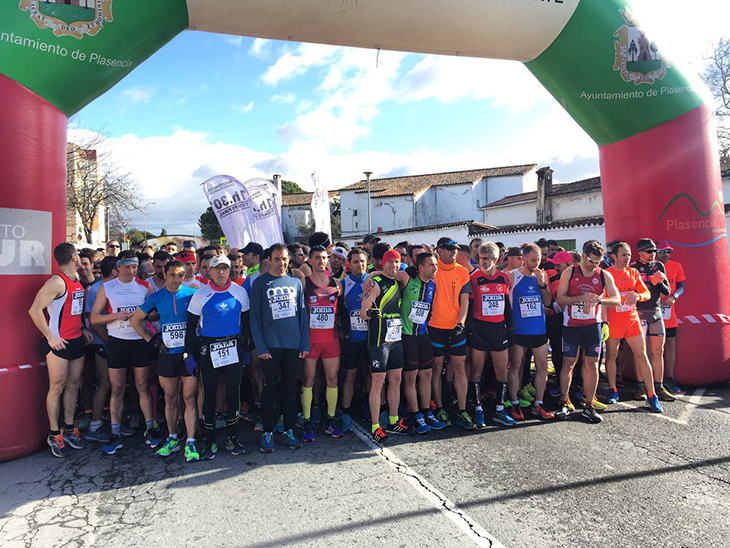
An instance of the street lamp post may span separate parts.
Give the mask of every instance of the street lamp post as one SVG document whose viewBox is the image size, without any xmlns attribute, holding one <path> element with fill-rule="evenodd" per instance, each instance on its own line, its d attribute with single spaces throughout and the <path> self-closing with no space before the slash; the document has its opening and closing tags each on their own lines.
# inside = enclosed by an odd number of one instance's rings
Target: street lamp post
<svg viewBox="0 0 730 548">
<path fill-rule="evenodd" d="M 146 247 L 148 243 L 147 232 L 147 213 L 146 209 L 148 206 L 156 204 L 156 202 L 151 202 L 143 206 L 144 220 L 144 247 Z"/>
<path fill-rule="evenodd" d="M 368 213 L 368 234 L 372 234 L 371 210 L 371 183 L 370 178 L 373 172 L 367 171 L 363 173 L 367 179 L 367 193 L 368 205 L 367 209 Z"/>
</svg>

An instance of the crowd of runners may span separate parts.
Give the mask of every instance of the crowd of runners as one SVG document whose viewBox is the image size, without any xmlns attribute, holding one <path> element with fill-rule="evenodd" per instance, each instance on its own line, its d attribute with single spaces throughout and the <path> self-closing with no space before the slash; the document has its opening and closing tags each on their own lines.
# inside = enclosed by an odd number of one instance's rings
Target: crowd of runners
<svg viewBox="0 0 730 548">
<path fill-rule="evenodd" d="M 392 435 L 424 435 L 453 426 L 472 432 L 492 422 L 508 429 L 525 420 L 564 420 L 580 406 L 583 420 L 600 424 L 602 411 L 618 401 L 624 371 L 638 382 L 635 399 L 646 400 L 650 410 L 658 413 L 682 391 L 674 379 L 677 320 L 675 304 L 684 292 L 685 275 L 669 243 L 642 238 L 633 246 L 625 242 L 586 241 L 581 252 L 564 250 L 552 239 L 512 248 L 475 238 L 467 246 L 445 236 L 432 245 L 403 242 L 393 247 L 370 234 L 353 248 L 315 232 L 306 244 L 277 244 L 265 249 L 255 241 L 240 249 L 172 243 L 160 250 L 122 251 L 118 241 L 110 241 L 106 249 L 78 251 L 71 243 L 58 244 L 53 253 L 59 270 L 41 288 L 28 312 L 43 336 L 40 352 L 46 360 L 50 386 L 46 401 L 50 428 L 48 443 L 57 458 L 96 442 L 105 456 L 122 450 L 125 438 L 141 433 L 158 456 L 167 457 L 183 448 L 186 461 L 214 459 L 220 442 L 232 455 L 244 454 L 240 422 L 253 422 L 261 452 L 273 452 L 276 440 L 294 450 L 324 434 L 337 438 L 353 431 L 356 420 L 367 423 L 374 442 L 383 443 Z M 609 387 L 599 400 L 597 390 L 602 373 Z"/>
</svg>

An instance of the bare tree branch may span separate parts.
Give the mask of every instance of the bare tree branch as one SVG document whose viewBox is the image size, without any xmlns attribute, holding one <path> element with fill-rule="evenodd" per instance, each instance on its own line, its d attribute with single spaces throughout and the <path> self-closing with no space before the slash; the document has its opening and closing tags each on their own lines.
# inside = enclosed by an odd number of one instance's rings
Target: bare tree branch
<svg viewBox="0 0 730 548">
<path fill-rule="evenodd" d="M 706 58 L 707 64 L 705 69 L 701 76 L 709 88 L 716 102 L 716 113 L 718 125 L 718 140 L 721 162 L 724 166 L 730 164 L 730 39 L 721 38 L 713 47 L 713 53 Z"/>
</svg>

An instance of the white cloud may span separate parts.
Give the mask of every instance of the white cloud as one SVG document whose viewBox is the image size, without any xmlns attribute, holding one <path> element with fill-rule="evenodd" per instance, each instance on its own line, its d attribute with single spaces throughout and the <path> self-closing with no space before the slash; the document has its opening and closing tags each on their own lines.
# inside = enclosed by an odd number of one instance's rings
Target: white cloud
<svg viewBox="0 0 730 548">
<path fill-rule="evenodd" d="M 262 59 L 268 57 L 271 51 L 272 47 L 272 41 L 270 40 L 259 38 L 255 38 L 252 43 L 248 51 L 249 55 L 253 57 Z"/>
<path fill-rule="evenodd" d="M 293 51 L 289 51 L 280 56 L 274 64 L 269 67 L 261 77 L 262 81 L 269 85 L 274 86 L 281 82 L 306 73 L 310 68 L 327 64 L 340 48 L 326 45 L 314 44 L 299 44 Z"/>
<path fill-rule="evenodd" d="M 158 86 L 136 86 L 119 91 L 119 96 L 128 104 L 145 103 L 149 103 L 156 94 L 158 90 Z"/>
<path fill-rule="evenodd" d="M 239 36 L 225 36 L 224 39 L 227 43 L 237 48 L 241 46 L 243 41 L 243 37 Z"/>
<path fill-rule="evenodd" d="M 231 107 L 232 110 L 245 114 L 249 113 L 252 110 L 254 106 L 254 102 L 250 101 L 249 103 L 245 105 L 237 103 L 233 103 Z"/>
<path fill-rule="evenodd" d="M 270 101 L 275 103 L 284 104 L 288 104 L 292 103 L 296 100 L 296 96 L 292 93 L 283 93 L 281 94 L 276 94 L 270 97 Z"/>
</svg>

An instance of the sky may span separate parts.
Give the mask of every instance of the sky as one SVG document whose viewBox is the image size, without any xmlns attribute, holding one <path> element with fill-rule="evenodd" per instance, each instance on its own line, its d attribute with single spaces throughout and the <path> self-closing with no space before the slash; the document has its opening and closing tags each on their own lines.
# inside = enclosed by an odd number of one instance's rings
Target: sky
<svg viewBox="0 0 730 548">
<path fill-rule="evenodd" d="M 311 191 L 311 172 L 316 171 L 332 190 L 362 180 L 364 171 L 373 171 L 373 178 L 535 163 L 553 168 L 555 182 L 570 182 L 599 175 L 597 146 L 521 64 L 517 62 L 415 54 L 285 42 L 185 31 L 69 121 L 69 141 L 85 141 L 89 132 L 102 131 L 109 136 L 106 147 L 110 157 L 132 175 L 141 188 L 140 205 L 148 204 L 147 230 L 157 234 L 164 226 L 170 234 L 193 234 L 198 218 L 208 205 L 199 183 L 214 175 L 227 174 L 244 181 L 277 173 Z M 725 0 L 633 0 L 634 11 L 654 41 L 689 76 L 700 72 L 714 40 L 729 35 L 730 3 Z M 127 224 L 141 229 L 145 221 L 141 213 L 131 214 Z"/>
</svg>

